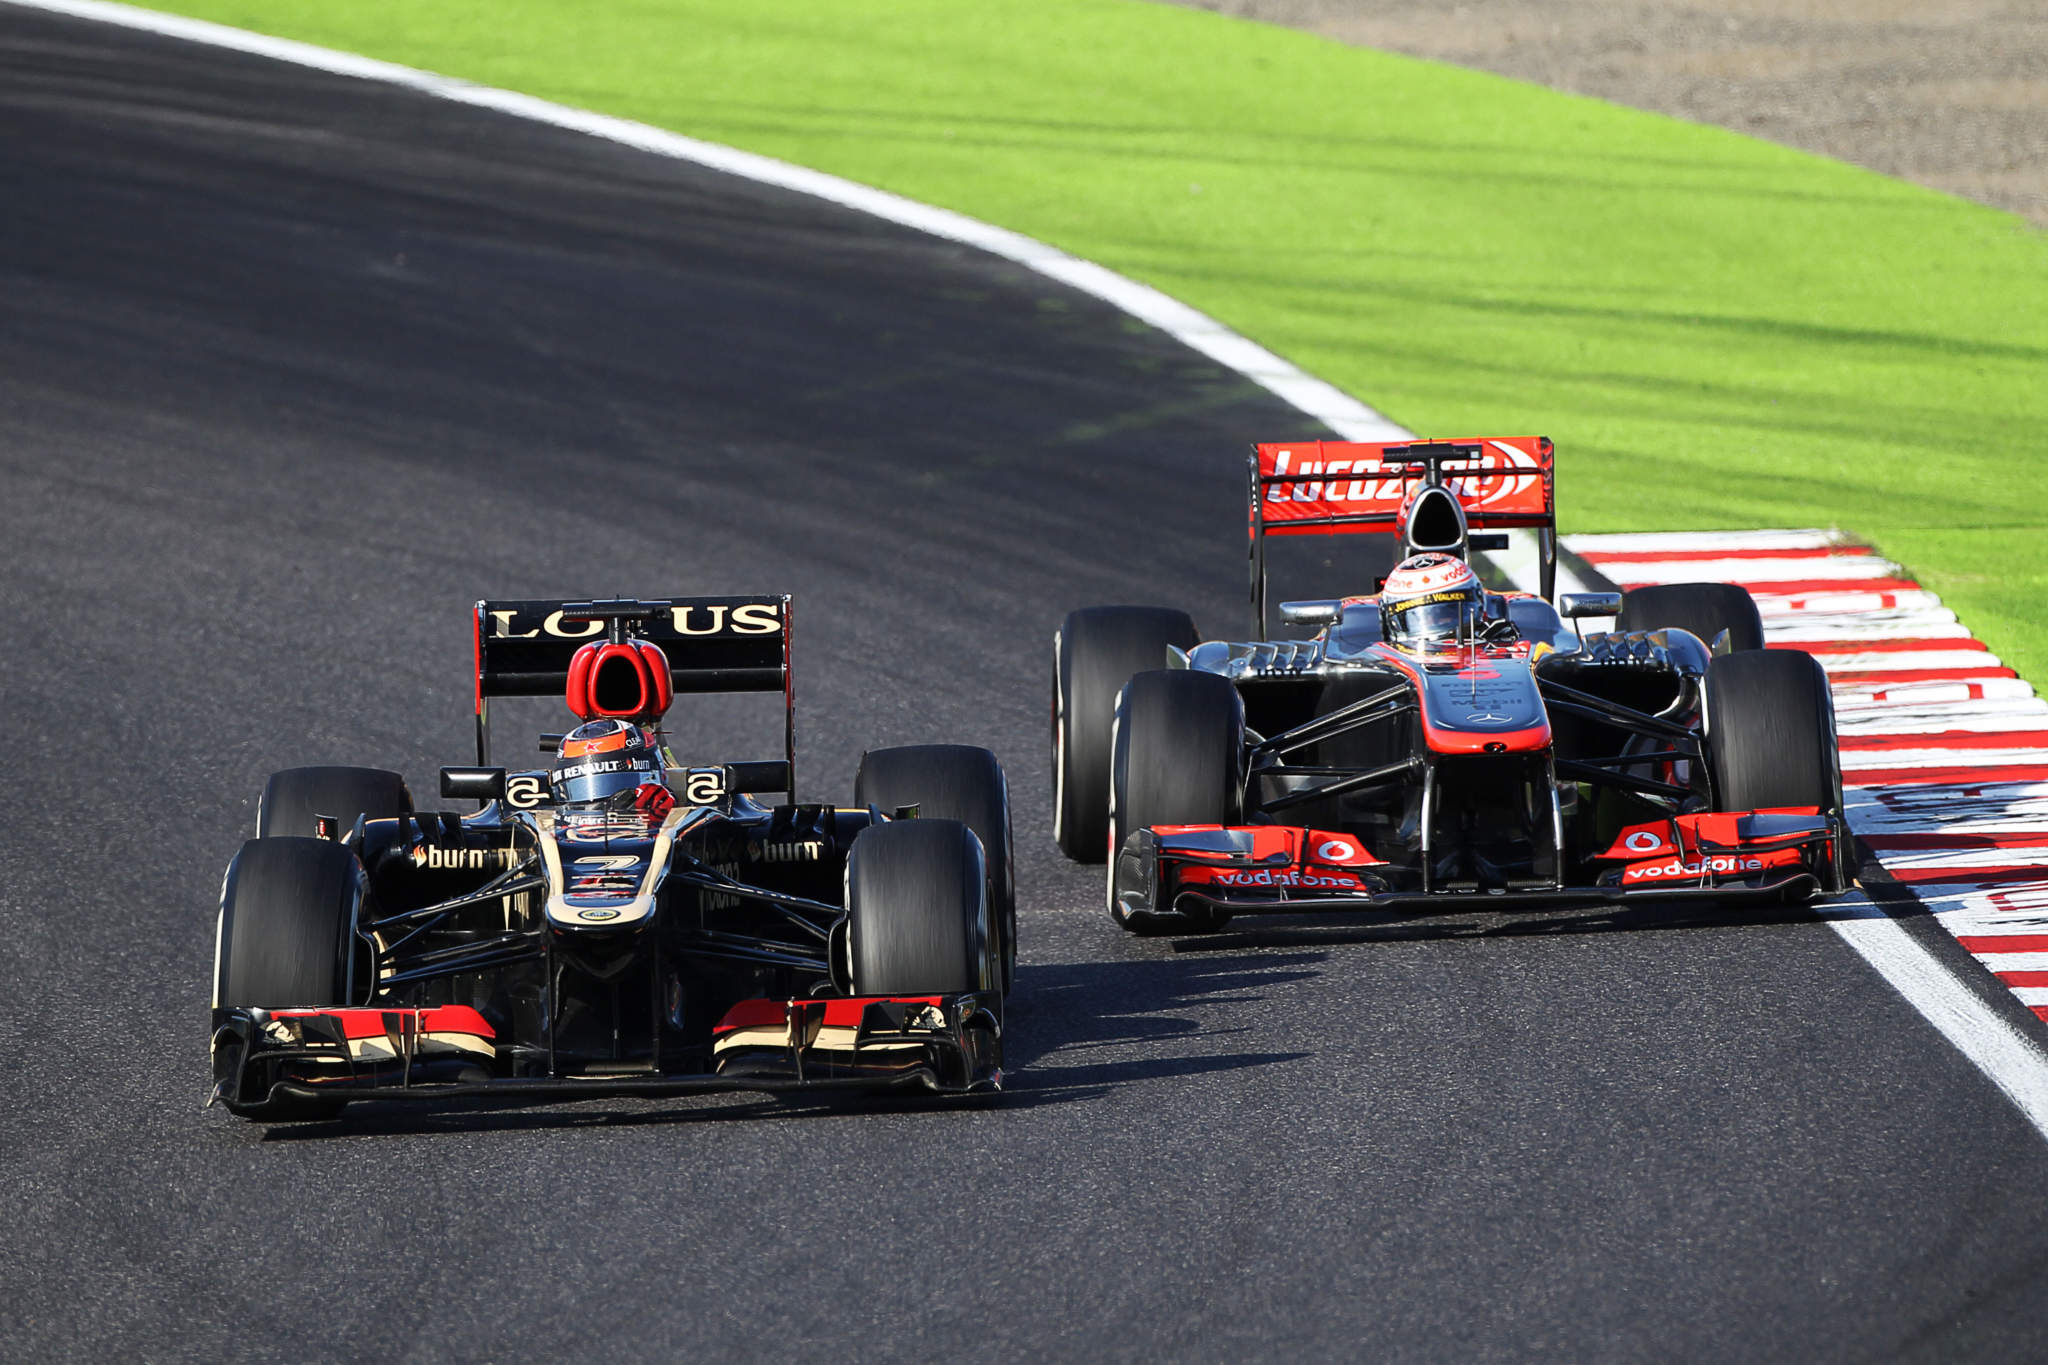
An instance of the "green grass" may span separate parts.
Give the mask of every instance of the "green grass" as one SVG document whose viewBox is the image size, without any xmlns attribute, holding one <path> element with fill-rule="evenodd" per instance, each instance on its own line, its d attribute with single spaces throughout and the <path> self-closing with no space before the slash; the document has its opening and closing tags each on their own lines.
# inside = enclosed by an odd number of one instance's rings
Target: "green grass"
<svg viewBox="0 0 2048 1365">
<path fill-rule="evenodd" d="M 1178 8 L 1115 0 L 785 0 L 186 0 L 163 7 L 612 112 L 835 172 L 1018 229 L 1139 278 L 1207 311 L 1423 433 L 1545 432 L 1559 441 L 1565 530 L 1839 525 L 1865 534 L 1937 590 L 2022 672 L 2048 679 L 2048 486 L 2034 453 L 2048 427 L 2048 237 L 2011 216 L 1747 138 L 1473 73 Z"/>
</svg>

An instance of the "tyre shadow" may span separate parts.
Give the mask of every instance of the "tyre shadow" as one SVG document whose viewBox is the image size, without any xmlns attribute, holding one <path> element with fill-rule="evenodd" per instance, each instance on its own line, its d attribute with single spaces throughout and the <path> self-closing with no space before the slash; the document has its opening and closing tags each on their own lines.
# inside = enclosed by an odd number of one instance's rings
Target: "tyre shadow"
<svg viewBox="0 0 2048 1365">
<path fill-rule="evenodd" d="M 1371 919 L 1366 912 L 1311 918 L 1307 915 L 1239 918 L 1222 931 L 1171 938 L 1170 950 L 1178 954 L 1201 954 L 1397 943 L 1648 932 L 1678 932 L 1811 923 L 1843 918 L 1861 918 L 1870 912 L 1859 901 L 1841 905 L 1768 905 L 1733 908 L 1712 906 L 1600 906 L 1538 911 L 1458 911 L 1421 919 L 1411 916 Z"/>
<path fill-rule="evenodd" d="M 1293 948 L 1341 948 L 1358 943 L 1435 943 L 1457 939 L 1510 939 L 1514 937 L 1553 937 L 1575 933 L 1646 933 L 1806 923 L 1830 917 L 1826 907 L 1773 906 L 1730 911 L 1682 911 L 1660 907 L 1602 907 L 1510 915 L 1499 911 L 1466 911 L 1423 921 L 1406 917 L 1397 921 L 1361 921 L 1352 917 L 1312 924 L 1307 917 L 1263 917 L 1252 922 L 1239 919 L 1220 931 L 1170 939 L 1175 954 L 1212 954 Z"/>
<path fill-rule="evenodd" d="M 1360 943 L 1437 943 L 1459 939 L 1506 939 L 1592 933 L 1680 933 L 1702 929 L 1796 925 L 1869 917 L 1871 908 L 1858 895 L 1845 894 L 1810 905 L 1716 905 L 1710 900 L 1649 905 L 1591 905 L 1541 911 L 1447 911 L 1442 915 L 1364 911 L 1318 915 L 1267 915 L 1239 918 L 1217 933 L 1192 933 L 1166 939 L 1172 953 L 1190 954 L 1343 948 Z M 1858 888 L 1868 897 L 1891 880 L 1869 849 L 1858 847 Z"/>
</svg>

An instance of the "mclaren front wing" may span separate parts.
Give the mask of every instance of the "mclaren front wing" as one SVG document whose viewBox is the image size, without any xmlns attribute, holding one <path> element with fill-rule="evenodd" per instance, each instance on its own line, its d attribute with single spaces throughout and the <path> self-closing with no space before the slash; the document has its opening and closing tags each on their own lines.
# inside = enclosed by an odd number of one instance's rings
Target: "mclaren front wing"
<svg viewBox="0 0 2048 1365">
<path fill-rule="evenodd" d="M 1584 881 L 1482 888 L 1429 885 L 1426 873 L 1379 858 L 1353 835 L 1293 826 L 1162 826 L 1135 831 L 1117 854 L 1112 883 L 1113 916 L 1129 928 L 1161 932 L 1209 928 L 1236 914 L 1389 911 L 1420 915 L 1656 900 L 1801 902 L 1832 888 L 1838 843 L 1845 837 L 1836 820 L 1811 807 L 1776 810 L 1685 815 L 1623 828 L 1606 850 L 1590 859 Z"/>
</svg>

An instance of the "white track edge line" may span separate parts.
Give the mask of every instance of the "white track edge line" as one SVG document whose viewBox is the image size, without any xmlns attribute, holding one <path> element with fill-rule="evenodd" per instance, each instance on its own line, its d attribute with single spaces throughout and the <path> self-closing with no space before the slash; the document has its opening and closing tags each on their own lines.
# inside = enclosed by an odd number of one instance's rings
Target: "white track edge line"
<svg viewBox="0 0 2048 1365">
<path fill-rule="evenodd" d="M 1823 921 L 1975 1067 L 2008 1098 L 2042 1137 L 2048 1140 L 2048 1055 L 1971 988 L 1955 971 L 1881 906 L 1863 897 L 1860 907 L 1855 901 L 1838 902 Z M 1956 756 L 1967 763 L 1986 751 L 1962 750 Z M 2023 1005 L 2036 1002 L 2014 988 L 2011 992 Z M 1797 622 L 1803 610 L 1780 619 Z M 1830 596 L 1823 594 L 1799 594 L 1799 598 Z M 1918 886 L 1907 888 L 1919 896 Z"/>
<path fill-rule="evenodd" d="M 2019 1109 L 2036 1131 L 2048 1139 L 2048 1056 L 1959 979 L 1952 970 L 1883 909 L 1873 905 L 1871 914 L 1848 918 L 1829 918 L 1825 922 Z"/>
</svg>

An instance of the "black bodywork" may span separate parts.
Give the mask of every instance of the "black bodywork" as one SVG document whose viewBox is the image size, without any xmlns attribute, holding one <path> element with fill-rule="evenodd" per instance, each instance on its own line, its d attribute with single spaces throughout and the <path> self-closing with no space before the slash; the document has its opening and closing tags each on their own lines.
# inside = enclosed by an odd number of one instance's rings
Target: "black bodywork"
<svg viewBox="0 0 2048 1365">
<path fill-rule="evenodd" d="M 864 829 L 903 813 L 755 798 L 793 787 L 793 725 L 784 759 L 670 771 L 677 804 L 669 811 L 554 809 L 544 770 L 444 769 L 443 795 L 485 799 L 475 813 L 419 812 L 314 831 L 353 850 L 361 872 L 348 932 L 345 1000 L 299 1009 L 214 1008 L 214 1096 L 240 1112 L 296 1103 L 482 1093 L 579 1096 L 834 1084 L 964 1091 L 1000 1088 L 1002 1000 L 999 980 L 986 971 L 977 991 L 890 1000 L 854 997 L 845 941 L 847 855 Z M 676 691 L 788 689 L 786 597 L 622 603 L 478 603 L 478 760 L 489 760 L 489 697 L 559 692 L 568 652 L 586 636 L 585 620 L 630 620 L 673 655 Z M 710 628 L 711 606 L 754 606 L 755 639 Z"/>
</svg>

